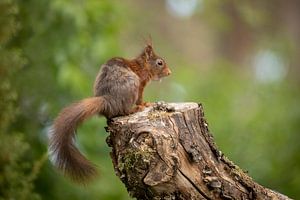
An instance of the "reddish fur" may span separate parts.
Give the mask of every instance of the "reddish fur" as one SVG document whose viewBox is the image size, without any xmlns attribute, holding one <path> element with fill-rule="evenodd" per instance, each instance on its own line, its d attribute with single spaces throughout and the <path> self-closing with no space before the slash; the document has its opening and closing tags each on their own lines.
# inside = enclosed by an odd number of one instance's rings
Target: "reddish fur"
<svg viewBox="0 0 300 200">
<path fill-rule="evenodd" d="M 145 87 L 150 80 L 160 78 L 168 75 L 171 73 L 165 62 L 159 68 L 156 62 L 158 59 L 163 60 L 155 54 L 151 44 L 148 44 L 140 56 L 132 60 L 127 60 L 123 58 L 114 58 L 110 60 L 103 66 L 96 79 L 94 87 L 95 97 L 88 98 L 64 108 L 55 120 L 51 131 L 49 149 L 50 155 L 57 168 L 61 170 L 64 174 L 69 176 L 74 182 L 85 183 L 94 177 L 97 173 L 95 166 L 82 155 L 76 147 L 74 143 L 75 135 L 77 127 L 85 120 L 96 114 L 104 115 L 107 119 L 121 115 L 126 115 L 140 110 L 148 104 L 143 102 L 143 92 Z"/>
</svg>

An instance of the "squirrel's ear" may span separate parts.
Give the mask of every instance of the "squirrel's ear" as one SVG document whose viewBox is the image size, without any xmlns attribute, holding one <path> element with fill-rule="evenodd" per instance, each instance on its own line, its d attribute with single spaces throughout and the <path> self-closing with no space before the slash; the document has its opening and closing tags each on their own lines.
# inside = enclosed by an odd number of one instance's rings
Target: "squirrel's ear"
<svg viewBox="0 0 300 200">
<path fill-rule="evenodd" d="M 144 50 L 144 54 L 145 54 L 147 58 L 149 58 L 153 56 L 153 48 L 151 44 L 147 44 Z"/>
</svg>

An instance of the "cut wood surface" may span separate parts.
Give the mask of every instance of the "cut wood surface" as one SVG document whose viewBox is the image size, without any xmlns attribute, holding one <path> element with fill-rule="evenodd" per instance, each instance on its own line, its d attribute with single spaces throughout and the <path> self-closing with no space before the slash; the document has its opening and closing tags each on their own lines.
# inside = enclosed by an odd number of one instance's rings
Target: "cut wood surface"
<svg viewBox="0 0 300 200">
<path fill-rule="evenodd" d="M 202 106 L 196 103 L 157 103 L 153 106 L 147 108 L 143 111 L 129 116 L 114 118 L 108 124 L 107 130 L 110 134 L 106 141 L 112 149 L 111 156 L 116 174 L 126 186 L 130 195 L 138 199 L 253 199 L 289 199 L 288 197 L 262 186 L 255 182 L 242 170 L 227 158 L 216 146 L 213 138 L 208 129 L 208 124 L 204 118 L 204 114 Z"/>
</svg>

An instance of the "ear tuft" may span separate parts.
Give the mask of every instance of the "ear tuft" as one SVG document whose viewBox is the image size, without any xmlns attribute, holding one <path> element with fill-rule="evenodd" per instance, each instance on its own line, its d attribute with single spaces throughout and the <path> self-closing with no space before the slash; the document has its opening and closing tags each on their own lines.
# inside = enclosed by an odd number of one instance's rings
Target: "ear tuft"
<svg viewBox="0 0 300 200">
<path fill-rule="evenodd" d="M 152 38 L 153 37 L 149 34 L 147 39 L 146 40 L 146 44 L 152 47 L 153 47 Z"/>
<path fill-rule="evenodd" d="M 144 52 L 147 58 L 149 58 L 153 56 L 153 49 L 152 44 L 147 44 L 145 48 L 144 47 Z"/>
</svg>

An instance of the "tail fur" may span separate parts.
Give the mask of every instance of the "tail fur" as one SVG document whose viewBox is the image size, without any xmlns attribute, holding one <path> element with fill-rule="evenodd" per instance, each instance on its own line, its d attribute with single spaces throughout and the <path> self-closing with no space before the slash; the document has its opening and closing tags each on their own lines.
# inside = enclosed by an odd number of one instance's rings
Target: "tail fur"
<svg viewBox="0 0 300 200">
<path fill-rule="evenodd" d="M 75 145 L 75 139 L 76 129 L 80 123 L 96 114 L 101 114 L 104 108 L 105 100 L 103 97 L 91 97 L 93 98 L 88 98 L 64 108 L 55 120 L 50 133 L 49 150 L 50 158 L 54 165 L 66 175 L 70 177 L 74 181 L 80 183 L 85 183 L 87 182 L 97 175 L 97 171 L 94 165 L 81 154 Z"/>
</svg>

